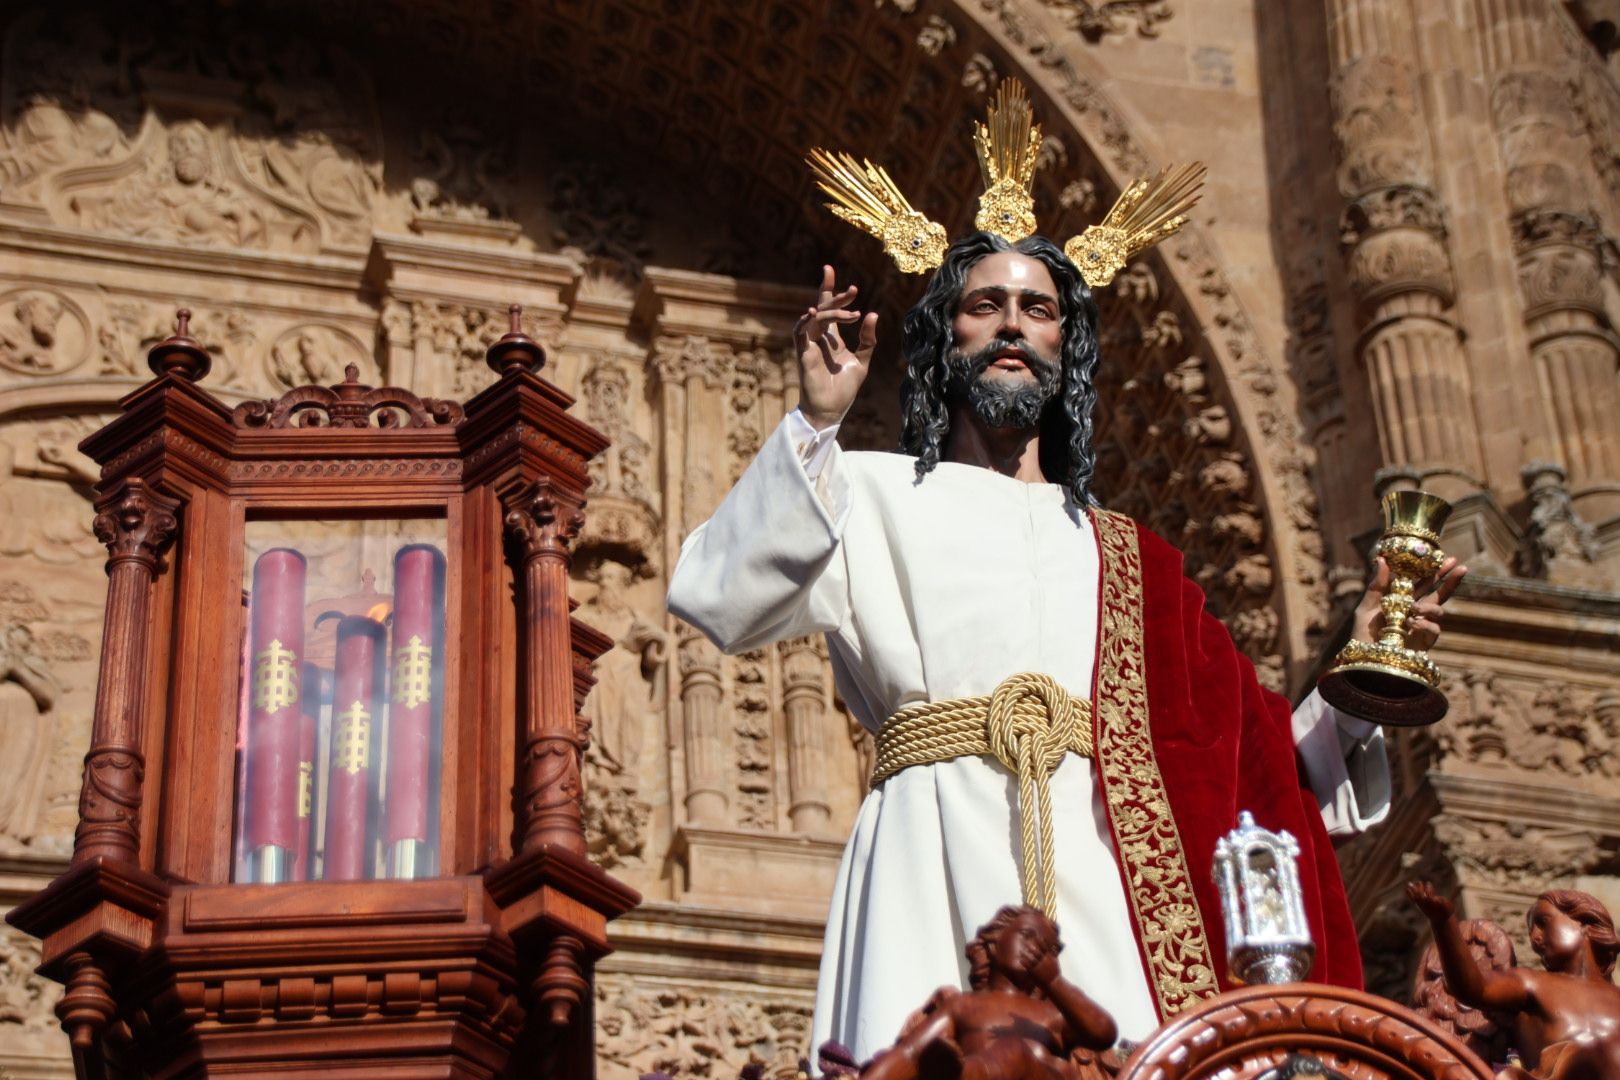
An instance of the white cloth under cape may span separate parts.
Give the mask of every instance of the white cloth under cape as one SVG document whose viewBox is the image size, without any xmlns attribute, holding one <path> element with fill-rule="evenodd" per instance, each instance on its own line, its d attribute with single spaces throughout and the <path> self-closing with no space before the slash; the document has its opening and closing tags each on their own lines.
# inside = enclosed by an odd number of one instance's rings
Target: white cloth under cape
<svg viewBox="0 0 1620 1080">
<path fill-rule="evenodd" d="M 1098 620 L 1098 550 L 1089 518 L 1057 484 L 1031 484 L 976 466 L 942 463 L 919 482 L 914 459 L 900 454 L 843 452 L 794 412 L 779 426 L 711 519 L 688 536 L 670 584 L 669 607 L 730 654 L 806 633 L 825 632 L 839 692 L 857 719 L 871 731 L 905 704 L 987 694 L 1016 671 L 1042 671 L 1081 696 L 1091 689 Z M 895 1040 L 904 1019 L 940 985 L 966 986 L 965 941 L 1003 905 L 1021 902 L 1016 779 L 990 759 L 972 757 L 908 769 L 876 786 L 863 802 L 840 866 L 828 917 L 810 1048 L 834 1038 L 863 1060 Z M 1058 858 L 1057 920 L 1065 943 L 1062 972 L 1111 1011 L 1126 1039 L 1140 1039 L 1159 1025 L 1109 838 L 1092 761 L 1070 755 L 1051 780 Z M 1313 693 L 1295 712 L 1293 727 L 1302 766 L 1319 800 L 1330 833 L 1346 836 L 1382 819 L 1389 806 L 1389 778 L 1381 731 L 1340 716 Z"/>
</svg>

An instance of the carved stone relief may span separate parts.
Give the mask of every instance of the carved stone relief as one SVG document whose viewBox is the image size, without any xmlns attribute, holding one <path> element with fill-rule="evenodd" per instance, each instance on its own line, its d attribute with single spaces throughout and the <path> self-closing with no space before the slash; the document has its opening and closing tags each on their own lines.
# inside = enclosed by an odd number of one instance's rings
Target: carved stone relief
<svg viewBox="0 0 1620 1080">
<path fill-rule="evenodd" d="M 379 385 L 380 378 L 370 351 L 351 333 L 339 327 L 318 323 L 304 323 L 285 329 L 267 351 L 267 376 L 274 388 L 283 389 L 306 385 L 328 386 L 343 382 L 347 365 L 359 368 L 358 382 L 369 385 Z"/>
<path fill-rule="evenodd" d="M 584 813 L 589 851 L 600 864 L 610 868 L 644 856 L 651 806 L 642 795 L 646 784 L 642 749 L 663 730 L 662 675 L 668 656 L 668 637 L 658 613 L 648 615 L 632 606 L 628 594 L 638 575 L 632 566 L 606 557 L 583 570 L 584 581 L 596 584 L 596 593 L 578 607 L 575 616 L 611 637 L 615 644 L 595 662 L 596 681 L 581 714 L 591 724 L 590 743 L 584 758 L 585 798 Z"/>
<path fill-rule="evenodd" d="M 1609 792 L 1620 771 L 1615 751 L 1620 744 L 1620 717 L 1612 706 L 1613 692 L 1600 688 L 1511 676 L 1476 668 L 1446 672 L 1445 688 L 1452 706 L 1446 724 L 1435 732 L 1448 766 L 1473 766 L 1520 775 L 1530 773 L 1557 775 L 1561 783 L 1586 783 L 1595 791 Z"/>
<path fill-rule="evenodd" d="M 419 129 L 412 159 L 414 175 L 410 182 L 411 203 L 418 219 L 469 222 L 509 219 L 513 211 L 513 190 L 518 176 L 512 145 L 478 117 L 468 112 L 442 110 Z"/>
<path fill-rule="evenodd" d="M 67 296 L 53 290 L 23 289 L 0 294 L 0 365 L 20 374 L 39 376 L 57 375 L 76 368 L 90 357 L 90 324 L 85 312 Z"/>
<path fill-rule="evenodd" d="M 497 376 L 485 363 L 486 350 L 508 330 L 508 320 L 504 312 L 461 304 L 417 301 L 411 308 L 413 331 L 417 337 L 427 339 L 431 344 L 434 355 L 449 364 L 448 377 L 440 376 L 446 384 L 440 391 L 441 396 L 463 401 L 492 383 Z"/>
<path fill-rule="evenodd" d="M 735 805 L 736 822 L 744 828 L 771 830 L 776 828 L 773 728 L 773 661 L 775 646 L 740 653 L 732 663 L 732 712 L 735 737 L 736 785 L 739 795 Z"/>
<path fill-rule="evenodd" d="M 554 239 L 562 252 L 575 254 L 585 266 L 622 280 L 636 278 L 654 250 L 649 240 L 649 210 L 643 199 L 625 184 L 625 177 L 600 162 L 569 162 L 556 169 L 551 180 L 551 207 L 556 219 Z"/>
<path fill-rule="evenodd" d="M 7 38 L 7 76 L 0 97 L 0 173 L 9 179 L 5 205 L 31 208 L 59 224 L 156 242 L 308 253 L 361 249 L 369 238 L 372 207 L 381 189 L 380 136 L 364 69 L 328 47 L 305 41 L 271 40 L 245 32 L 235 47 L 194 51 L 184 44 L 205 30 L 199 26 L 168 26 L 162 40 L 152 37 L 136 12 L 114 18 L 25 19 Z"/>
<path fill-rule="evenodd" d="M 214 365 L 210 378 L 223 385 L 269 390 L 280 384 L 266 381 L 267 371 L 255 370 L 250 357 L 261 340 L 257 318 L 237 308 L 208 306 L 193 308 L 189 332 L 210 353 Z M 145 358 L 151 346 L 173 334 L 175 326 L 174 307 L 147 301 L 113 298 L 107 302 L 105 319 L 97 334 L 103 373 L 149 376 Z"/>
<path fill-rule="evenodd" d="M 60 856 L 70 851 L 76 818 L 82 759 L 88 743 L 106 582 L 99 566 L 104 552 L 90 529 L 92 513 L 87 495 L 94 470 L 74 446 L 96 423 L 95 418 L 62 418 L 25 425 L 15 423 L 0 434 L 0 560 L 6 567 L 0 578 L 0 742 L 7 747 L 0 778 L 0 850 Z"/>
<path fill-rule="evenodd" d="M 0 1031 L 9 1026 L 38 1031 L 48 1031 L 56 1026 L 55 1008 L 63 993 L 63 986 L 34 974 L 41 960 L 41 943 L 36 939 L 8 925 L 0 925 Z"/>
<path fill-rule="evenodd" d="M 633 1080 L 647 1073 L 663 1072 L 676 1077 L 731 1077 L 750 1065 L 761 1067 L 761 1076 L 773 1080 L 797 1076 L 800 1059 L 808 1056 L 811 1011 L 808 1002 L 786 1002 L 780 997 L 754 998 L 694 985 L 668 984 L 604 973 L 596 979 L 596 1007 L 598 1075 L 603 1080 Z"/>
</svg>

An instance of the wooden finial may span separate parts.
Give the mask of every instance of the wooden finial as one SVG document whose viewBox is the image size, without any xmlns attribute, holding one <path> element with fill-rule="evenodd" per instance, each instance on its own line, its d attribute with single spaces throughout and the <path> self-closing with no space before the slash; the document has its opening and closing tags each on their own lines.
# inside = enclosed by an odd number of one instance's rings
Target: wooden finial
<svg viewBox="0 0 1620 1080">
<path fill-rule="evenodd" d="M 176 329 L 174 334 L 158 342 L 148 351 L 148 367 L 158 376 L 172 374 L 190 381 L 198 381 L 207 375 L 211 368 L 211 357 L 205 348 L 189 334 L 189 328 L 192 312 L 185 307 L 176 311 Z"/>
<path fill-rule="evenodd" d="M 522 332 L 522 305 L 512 304 L 509 308 L 509 332 L 492 344 L 486 354 L 486 363 L 502 377 L 524 371 L 538 372 L 545 362 L 545 352 L 541 345 Z"/>
</svg>

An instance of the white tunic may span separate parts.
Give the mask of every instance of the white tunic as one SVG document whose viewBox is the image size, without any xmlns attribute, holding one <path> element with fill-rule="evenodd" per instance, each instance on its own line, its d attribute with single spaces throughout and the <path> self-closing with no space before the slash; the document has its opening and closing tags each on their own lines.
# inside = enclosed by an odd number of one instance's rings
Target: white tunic
<svg viewBox="0 0 1620 1080">
<path fill-rule="evenodd" d="M 910 456 L 843 452 L 794 413 L 781 424 L 711 519 L 688 536 L 670 586 L 669 607 L 731 653 L 811 632 L 825 632 L 839 690 L 857 719 L 872 731 L 904 704 L 986 694 L 1008 676 L 1021 671 L 1046 672 L 1071 691 L 1089 697 L 1097 635 L 1099 554 L 1088 516 L 1057 485 L 1026 483 L 977 466 L 942 463 L 919 483 Z M 940 985 L 966 986 L 965 941 L 1004 904 L 1021 902 L 1016 783 L 1009 771 L 981 757 L 907 769 L 876 786 L 863 803 L 840 867 L 828 917 L 811 1048 L 830 1038 L 849 1046 L 861 1061 L 894 1041 L 903 1020 Z M 1065 943 L 1062 971 L 1113 1013 L 1123 1038 L 1140 1039 L 1159 1025 L 1106 827 L 1092 761 L 1070 755 L 1051 780 L 1058 858 L 1057 920 Z M 1314 694 L 1294 714 L 1295 740 L 1331 833 L 1348 834 L 1380 820 L 1388 808 L 1389 780 L 1381 733 L 1337 714 Z"/>
</svg>

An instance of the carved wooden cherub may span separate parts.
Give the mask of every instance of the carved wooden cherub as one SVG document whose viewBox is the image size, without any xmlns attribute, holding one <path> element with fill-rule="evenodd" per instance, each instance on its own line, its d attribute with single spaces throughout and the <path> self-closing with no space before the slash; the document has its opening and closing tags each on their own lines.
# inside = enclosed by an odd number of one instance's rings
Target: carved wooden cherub
<svg viewBox="0 0 1620 1080">
<path fill-rule="evenodd" d="M 1427 882 L 1410 883 L 1406 894 L 1430 920 L 1448 988 L 1461 1003 L 1499 1015 L 1509 1030 L 1509 1041 L 1521 1060 L 1498 1073 L 1499 1080 L 1610 1080 L 1620 1076 L 1620 989 L 1612 980 L 1620 948 L 1613 918 L 1597 899 L 1581 891 L 1551 890 L 1539 897 L 1527 915 L 1531 946 L 1544 963 L 1545 972 L 1515 967 L 1491 971 L 1483 970 L 1472 957 L 1454 915 L 1454 906 Z"/>
<path fill-rule="evenodd" d="M 905 1025 L 896 1046 L 874 1058 L 859 1074 L 866 1080 L 1081 1080 L 1081 1070 L 1070 1058 L 1076 1051 L 1108 1049 L 1116 1040 L 1117 1028 L 1111 1016 L 1059 972 L 1057 958 L 1061 945 L 1056 924 L 1035 908 L 1005 906 L 968 944 L 970 991 L 942 988 Z"/>
</svg>

